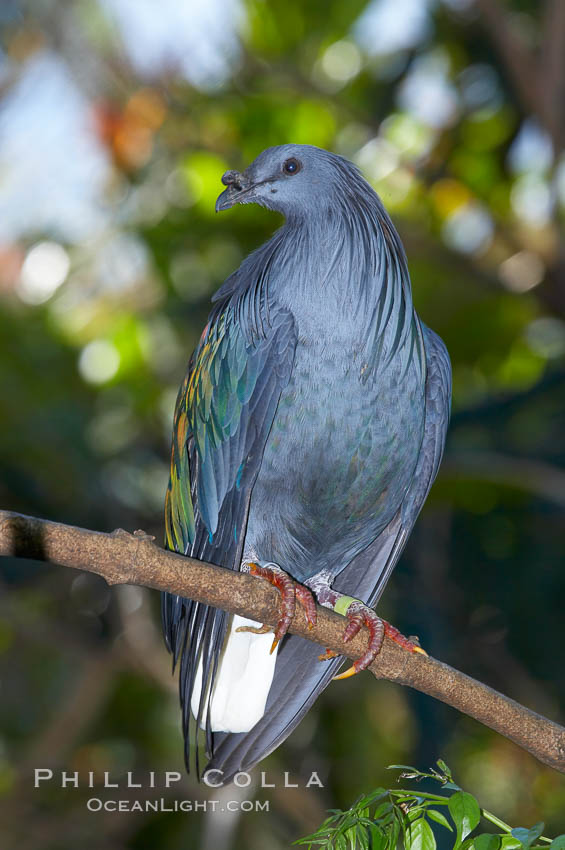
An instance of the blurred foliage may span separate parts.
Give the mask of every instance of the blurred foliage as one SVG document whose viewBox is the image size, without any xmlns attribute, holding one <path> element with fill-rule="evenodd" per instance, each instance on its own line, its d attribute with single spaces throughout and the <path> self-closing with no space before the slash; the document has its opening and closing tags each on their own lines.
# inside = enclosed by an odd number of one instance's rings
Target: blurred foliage
<svg viewBox="0 0 565 850">
<path fill-rule="evenodd" d="M 562 56 L 564 33 L 546 24 L 547 11 L 559 3 L 512 0 L 501 6 L 505 27 L 496 27 L 481 3 L 470 0 L 327 0 L 302 3 L 297 0 L 161 0 L 5 0 L 0 6 L 0 386 L 0 504 L 7 508 L 102 530 L 143 528 L 161 540 L 171 418 L 176 391 L 209 310 L 210 296 L 247 253 L 270 235 L 280 219 L 262 209 L 245 206 L 215 218 L 214 203 L 225 168 L 242 168 L 267 146 L 292 141 L 323 145 L 356 161 L 393 214 L 407 249 L 418 311 L 449 345 L 454 371 L 453 421 L 443 470 L 380 607 L 406 634 L 417 633 L 430 652 L 555 719 L 565 696 L 565 667 L 560 662 L 565 594 L 563 527 L 565 499 L 565 163 L 562 131 L 543 109 L 552 78 L 532 101 L 518 73 L 527 52 L 537 73 L 554 68 L 543 60 L 547 38 L 562 38 Z M 34 848 L 115 848 L 277 848 L 318 826 L 327 807 L 344 806 L 357 794 L 384 781 L 383 765 L 393 761 L 430 765 L 443 752 L 470 793 L 510 822 L 545 822 L 551 835 L 565 829 L 565 786 L 561 777 L 485 728 L 426 697 L 362 677 L 328 689 L 290 739 L 261 766 L 277 788 L 261 788 L 260 770 L 249 788 L 227 790 L 227 799 L 270 800 L 270 812 L 89 813 L 85 801 L 118 794 L 101 786 L 104 771 L 117 778 L 182 769 L 180 722 L 175 685 L 159 634 L 158 599 L 140 588 L 107 589 L 97 578 L 5 559 L 0 574 L 0 787 L 5 845 Z M 185 778 L 178 789 L 122 789 L 121 797 L 218 799 L 218 793 Z M 33 789 L 33 767 L 93 773 L 95 787 L 61 788 L 59 781 Z M 314 769 L 325 788 L 304 787 Z M 511 40 L 507 53 L 500 47 L 500 34 Z M 284 788 L 284 770 L 298 786 Z"/>
</svg>

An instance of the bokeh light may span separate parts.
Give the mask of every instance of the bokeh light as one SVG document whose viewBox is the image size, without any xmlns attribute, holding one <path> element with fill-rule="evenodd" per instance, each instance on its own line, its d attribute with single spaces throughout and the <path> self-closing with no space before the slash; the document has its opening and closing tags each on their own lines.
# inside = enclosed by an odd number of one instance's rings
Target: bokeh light
<svg viewBox="0 0 565 850">
<path fill-rule="evenodd" d="M 20 279 L 16 287 L 17 293 L 21 299 L 29 304 L 37 305 L 46 302 L 64 282 L 67 277 L 70 267 L 70 258 L 64 247 L 57 243 L 47 241 L 43 241 L 31 247 L 27 254 L 21 269 Z"/>
<path fill-rule="evenodd" d="M 81 374 L 85 381 L 95 384 L 102 384 L 112 379 L 116 374 L 120 365 L 120 356 L 116 347 L 110 342 L 106 340 L 94 340 L 87 344 L 80 355 L 78 366 Z"/>
<path fill-rule="evenodd" d="M 0 422 L 0 487 L 2 507 L 101 530 L 142 528 L 161 542 L 173 412 L 177 391 L 208 315 L 212 295 L 248 255 L 280 226 L 280 216 L 249 205 L 216 216 L 214 208 L 224 170 L 245 167 L 266 146 L 300 141 L 329 148 L 353 160 L 380 195 L 405 244 L 417 312 L 447 342 L 453 366 L 453 406 L 450 436 L 441 473 L 381 602 L 382 613 L 408 634 L 417 633 L 430 652 L 556 719 L 565 693 L 559 653 L 562 643 L 565 390 L 565 156 L 555 114 L 548 117 L 549 90 L 532 102 L 476 0 L 368 0 L 303 4 L 280 0 L 89 0 L 62 4 L 52 0 L 7 0 L 0 4 L 0 377 L 4 402 Z M 442 756 L 485 807 L 517 826 L 545 820 L 548 835 L 565 830 L 565 789 L 559 775 L 484 728 L 394 684 L 353 680 L 349 689 L 330 686 L 295 733 L 264 765 L 279 775 L 319 769 L 326 785 L 322 793 L 276 794 L 270 812 L 223 821 L 220 846 L 207 813 L 95 821 L 81 797 L 29 793 L 22 778 L 34 752 L 70 770 L 121 771 L 183 768 L 177 685 L 161 640 L 157 594 L 133 588 L 110 589 L 96 581 L 10 561 L 0 573 L 0 808 L 14 847 L 94 849 L 94 843 L 123 848 L 250 850 L 285 847 L 320 824 L 328 808 L 349 805 L 355 797 L 391 780 L 385 763 L 414 763 L 425 770 Z M 541 3 L 501 2 L 508 40 L 517 37 L 536 69 L 545 52 Z M 206 791 L 183 776 L 183 796 L 200 801 Z"/>
</svg>

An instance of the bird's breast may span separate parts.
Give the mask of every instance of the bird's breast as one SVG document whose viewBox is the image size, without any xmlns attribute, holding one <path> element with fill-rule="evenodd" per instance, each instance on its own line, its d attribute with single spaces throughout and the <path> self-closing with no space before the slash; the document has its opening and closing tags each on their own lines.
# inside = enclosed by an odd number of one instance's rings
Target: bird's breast
<svg viewBox="0 0 565 850">
<path fill-rule="evenodd" d="M 312 335 L 299 338 L 292 376 L 281 396 L 251 501 L 247 540 L 261 558 L 275 561 L 298 578 L 305 578 L 332 562 L 344 566 L 382 531 L 398 509 L 415 467 L 423 431 L 423 386 L 414 369 L 401 376 L 393 365 L 374 379 L 366 380 L 363 345 L 336 330 L 334 338 Z"/>
</svg>

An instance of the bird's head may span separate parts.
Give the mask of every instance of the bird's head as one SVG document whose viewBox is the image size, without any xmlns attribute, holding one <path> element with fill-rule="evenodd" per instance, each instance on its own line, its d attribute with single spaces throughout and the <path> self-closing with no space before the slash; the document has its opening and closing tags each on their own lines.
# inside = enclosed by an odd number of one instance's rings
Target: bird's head
<svg viewBox="0 0 565 850">
<path fill-rule="evenodd" d="M 234 170 L 227 171 L 222 177 L 222 183 L 227 187 L 216 200 L 216 212 L 223 211 L 237 204 L 255 203 L 280 212 L 287 216 L 308 216 L 320 211 L 340 190 L 344 191 L 350 181 L 362 180 L 356 168 L 341 157 L 310 145 L 287 144 L 266 149 L 242 172 Z"/>
</svg>

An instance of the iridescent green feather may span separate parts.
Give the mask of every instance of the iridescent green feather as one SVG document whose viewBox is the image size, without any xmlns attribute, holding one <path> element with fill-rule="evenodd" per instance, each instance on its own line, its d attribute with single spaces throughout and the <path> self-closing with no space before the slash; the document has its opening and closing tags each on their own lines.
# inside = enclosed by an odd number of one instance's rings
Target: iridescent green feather
<svg viewBox="0 0 565 850">
<path fill-rule="evenodd" d="M 195 537 L 194 508 L 191 497 L 191 480 L 187 440 L 192 437 L 202 465 L 210 462 L 209 454 L 237 432 L 243 406 L 249 401 L 257 382 L 258 366 L 247 348 L 243 334 L 225 312 L 203 333 L 189 372 L 179 393 L 175 412 L 170 477 L 166 508 L 167 524 L 167 545 L 179 551 L 187 551 Z M 201 514 L 206 515 L 206 493 L 202 493 Z"/>
<path fill-rule="evenodd" d="M 190 494 L 190 476 L 187 446 L 188 421 L 184 407 L 184 394 L 180 392 L 175 415 L 169 486 L 166 497 L 166 541 L 169 548 L 181 552 L 187 552 L 195 537 L 195 524 L 194 511 Z"/>
</svg>

